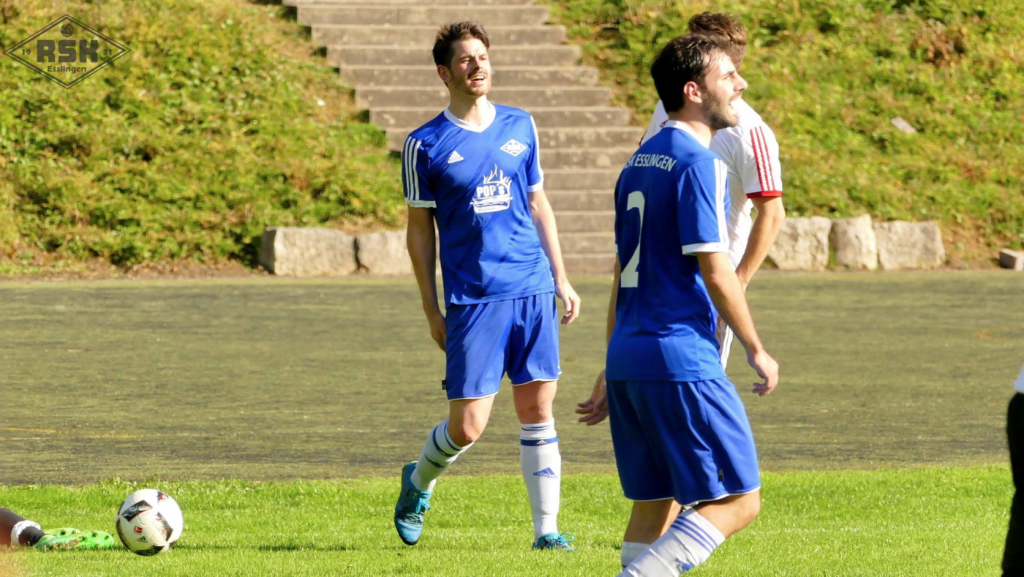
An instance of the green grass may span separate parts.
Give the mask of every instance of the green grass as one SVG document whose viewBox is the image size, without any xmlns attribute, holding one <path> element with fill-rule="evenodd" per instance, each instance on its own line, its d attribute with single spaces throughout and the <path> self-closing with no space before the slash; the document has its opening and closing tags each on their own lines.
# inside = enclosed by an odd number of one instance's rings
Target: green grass
<svg viewBox="0 0 1024 577">
<path fill-rule="evenodd" d="M 425 434 L 448 410 L 440 385 L 445 361 L 430 339 L 412 279 L 307 280 L 259 279 L 207 282 L 3 283 L 0 291 L 0 483 L 97 481 L 110 478 L 214 479 L 228 477 L 257 480 L 392 475 L 397 464 L 417 455 Z M 728 371 L 745 399 L 759 445 L 762 467 L 772 471 L 947 465 L 1005 465 L 1005 412 L 1024 344 L 1024 276 L 994 271 L 985 273 L 847 274 L 765 274 L 755 279 L 749 295 L 762 337 L 782 367 L 781 385 L 775 394 L 762 399 L 745 392 L 753 377 L 737 347 Z M 575 424 L 574 404 L 586 398 L 604 359 L 603 320 L 610 280 L 586 277 L 575 284 L 584 299 L 582 318 L 562 331 L 562 376 L 555 412 L 568 471 L 603 473 L 614 472 L 607 425 L 588 429 Z M 472 474 L 518 472 L 518 428 L 507 387 L 498 396 L 489 429 L 473 450 Z"/>
<path fill-rule="evenodd" d="M 487 433 L 440 484 L 426 539 L 414 550 L 398 544 L 390 520 L 399 466 L 417 455 L 426 431 L 447 412 L 439 382 L 444 360 L 429 338 L 412 280 L 364 278 L 337 280 L 126 281 L 0 284 L 0 504 L 48 525 L 110 529 L 115 508 L 133 488 L 158 485 L 181 501 L 188 525 L 179 550 L 151 560 L 117 552 L 46 555 L 24 552 L 0 556 L 0 569 L 37 575 L 99 575 L 143 572 L 165 575 L 420 575 L 585 575 L 614 573 L 628 506 L 617 485 L 607 425 L 587 429 L 574 423 L 573 405 L 586 397 L 603 359 L 602 327 L 609 279 L 576 279 L 585 315 L 562 333 L 562 377 L 555 410 L 566 479 L 561 527 L 579 537 L 580 556 L 532 555 L 525 491 L 518 475 L 518 428 L 506 388 L 499 396 Z M 1024 341 L 1024 276 L 995 272 L 886 274 L 762 274 L 748 293 L 762 337 L 783 368 L 780 389 L 763 400 L 743 392 L 752 375 L 737 352 L 729 367 L 748 407 L 764 473 L 764 512 L 752 527 L 727 544 L 700 575 L 996 575 L 1011 489 L 1004 435 L 1006 408 Z"/>
<path fill-rule="evenodd" d="M 397 160 L 389 157 L 381 129 L 364 123 L 347 90 L 322 58 L 313 57 L 306 33 L 277 6 L 258 6 L 243 0 L 118 0 L 107 2 L 72 0 L 60 4 L 0 0 L 0 46 L 12 46 L 66 12 L 130 47 L 133 53 L 67 91 L 9 58 L 0 59 L 0 275 L 77 272 L 106 263 L 124 267 L 183 261 L 214 266 L 229 261 L 255 268 L 259 236 L 267 226 L 330 226 L 338 228 L 394 226 L 401 219 Z"/>
<path fill-rule="evenodd" d="M 544 0 L 553 9 L 554 20 L 567 26 L 574 42 L 582 44 L 587 62 L 600 66 L 604 80 L 616 90 L 617 103 L 636 111 L 637 121 L 646 124 L 658 99 L 647 69 L 659 49 L 671 38 L 684 32 L 690 15 L 706 10 L 736 13 L 748 28 L 751 44 L 741 72 L 751 84 L 746 97 L 778 134 L 789 215 L 854 216 L 867 213 L 880 220 L 939 220 L 953 264 L 991 260 L 997 246 L 1021 247 L 1024 242 L 1024 146 L 1018 136 L 1024 129 L 1024 105 L 1019 95 L 1024 78 L 1024 19 L 1017 5 L 993 0 L 866 0 L 852 3 L 845 0 L 729 0 L 724 2 L 652 0 Z M 904 135 L 889 123 L 900 116 L 920 131 L 915 135 Z"/>
<path fill-rule="evenodd" d="M 390 521 L 397 490 L 396 479 L 256 483 L 236 481 L 123 483 L 111 482 L 81 487 L 40 486 L 0 487 L 0 503 L 51 527 L 71 525 L 111 530 L 117 504 L 134 489 L 156 484 L 180 501 L 187 525 L 176 549 L 153 558 L 138 557 L 124 551 L 43 554 L 29 550 L 0 556 L 0 568 L 5 561 L 27 567 L 29 575 L 111 575 L 115 574 L 204 575 L 445 575 L 458 576 L 611 575 L 618 571 L 618 551 L 629 510 L 614 475 L 568 475 L 563 484 L 562 529 L 576 533 L 577 554 L 530 552 L 529 508 L 521 478 L 512 476 L 454 477 L 440 481 L 422 542 L 412 549 L 400 543 Z M 997 576 L 1012 488 L 1007 468 L 934 468 L 897 471 L 768 473 L 763 478 L 764 510 L 753 524 L 719 549 L 697 575 L 820 576 Z"/>
</svg>

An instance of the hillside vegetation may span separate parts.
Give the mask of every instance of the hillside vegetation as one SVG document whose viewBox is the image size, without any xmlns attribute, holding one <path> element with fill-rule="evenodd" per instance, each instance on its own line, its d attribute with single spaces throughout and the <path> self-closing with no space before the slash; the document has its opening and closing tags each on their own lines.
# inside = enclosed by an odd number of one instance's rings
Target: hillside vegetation
<svg viewBox="0 0 1024 577">
<path fill-rule="evenodd" d="M 130 47 L 133 53 L 67 91 L 7 57 L 0 60 L 0 274 L 15 274 L 85 270 L 105 262 L 124 267 L 176 262 L 216 266 L 231 261 L 255 268 L 259 234 L 269 225 L 356 227 L 395 225 L 401 203 L 398 162 L 385 151 L 383 131 L 362 122 L 337 74 L 310 53 L 312 47 L 295 21 L 282 21 L 280 6 L 260 6 L 241 0 L 70 0 L 57 9 L 52 3 L 0 0 L 0 46 L 13 46 L 65 12 Z"/>
<path fill-rule="evenodd" d="M 543 0 L 552 6 L 556 21 L 566 25 L 574 42 L 583 44 L 587 60 L 601 67 L 604 80 L 616 88 L 618 103 L 636 111 L 637 121 L 645 124 L 658 99 L 647 70 L 658 50 L 671 38 L 684 32 L 690 15 L 704 10 L 725 11 L 739 16 L 749 29 L 750 47 L 741 71 L 750 83 L 746 98 L 776 131 L 781 144 L 787 207 L 790 215 L 855 216 L 866 212 L 882 220 L 940 220 L 953 264 L 985 262 L 993 257 L 997 246 L 1021 247 L 1024 237 L 1024 18 L 1018 3 L 989 0 L 793 0 L 687 0 Z M 911 136 L 899 131 L 890 122 L 900 116 L 919 131 Z"/>
</svg>

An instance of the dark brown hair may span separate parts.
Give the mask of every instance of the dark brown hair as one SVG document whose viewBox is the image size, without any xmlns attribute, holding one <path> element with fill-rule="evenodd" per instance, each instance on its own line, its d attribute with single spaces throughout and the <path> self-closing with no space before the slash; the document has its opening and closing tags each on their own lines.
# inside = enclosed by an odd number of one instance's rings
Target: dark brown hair
<svg viewBox="0 0 1024 577">
<path fill-rule="evenodd" d="M 489 41 L 486 31 L 480 23 L 472 21 L 450 22 L 442 26 L 437 33 L 432 52 L 435 65 L 449 67 L 454 54 L 452 46 L 457 41 L 473 38 L 480 40 L 489 50 Z"/>
<path fill-rule="evenodd" d="M 744 56 L 748 41 L 745 27 L 739 20 L 727 14 L 719 13 L 704 12 L 693 16 L 689 21 L 688 26 L 690 33 L 707 36 L 721 44 L 723 48 L 738 67 Z"/>
<path fill-rule="evenodd" d="M 652 65 L 650 71 L 658 94 L 664 105 L 666 112 L 676 112 L 684 107 L 683 87 L 691 81 L 703 86 L 704 80 L 712 65 L 724 52 L 724 47 L 706 36 L 690 34 L 673 39 L 663 49 Z"/>
</svg>

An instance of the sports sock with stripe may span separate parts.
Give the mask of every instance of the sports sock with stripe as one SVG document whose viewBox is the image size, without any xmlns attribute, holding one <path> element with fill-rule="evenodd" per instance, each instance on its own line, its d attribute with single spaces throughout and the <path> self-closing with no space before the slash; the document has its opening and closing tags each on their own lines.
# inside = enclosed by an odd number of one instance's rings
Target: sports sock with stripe
<svg viewBox="0 0 1024 577">
<path fill-rule="evenodd" d="M 689 509 L 680 514 L 668 531 L 646 550 L 637 557 L 619 576 L 646 577 L 670 575 L 676 577 L 683 573 L 687 573 L 707 560 L 713 552 L 725 539 L 721 532 L 695 510 Z"/>
<path fill-rule="evenodd" d="M 448 433 L 448 419 L 433 428 L 427 438 L 421 453 L 416 467 L 411 476 L 412 484 L 420 491 L 432 491 L 438 477 L 465 451 L 472 446 L 472 443 L 464 447 L 460 447 L 454 443 Z"/>
<path fill-rule="evenodd" d="M 633 542 L 629 542 L 623 541 L 620 556 L 621 567 L 624 569 L 628 566 L 646 549 L 651 545 L 647 543 Z"/>
<path fill-rule="evenodd" d="M 528 490 L 534 527 L 535 539 L 545 534 L 558 533 L 557 520 L 560 503 L 561 459 L 553 420 L 541 423 L 521 424 L 521 470 Z"/>
</svg>

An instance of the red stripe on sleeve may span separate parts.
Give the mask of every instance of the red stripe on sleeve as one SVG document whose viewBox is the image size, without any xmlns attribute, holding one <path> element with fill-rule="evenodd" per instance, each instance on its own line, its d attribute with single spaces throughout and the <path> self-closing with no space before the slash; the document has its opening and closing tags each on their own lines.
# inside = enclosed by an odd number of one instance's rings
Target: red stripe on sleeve
<svg viewBox="0 0 1024 577">
<path fill-rule="evenodd" d="M 769 180 L 771 189 L 776 189 L 776 184 L 770 151 L 763 133 L 763 127 L 758 127 L 758 132 L 764 151 L 767 168 L 767 177 Z"/>
<path fill-rule="evenodd" d="M 761 168 L 761 161 L 758 149 L 758 142 L 755 136 L 755 130 L 750 131 L 751 141 L 751 145 L 754 153 L 755 167 L 758 177 L 760 187 L 763 191 L 766 187 Z"/>
</svg>

